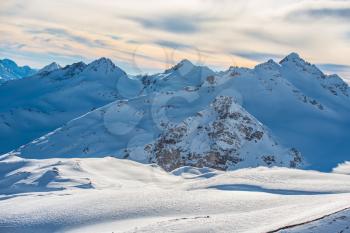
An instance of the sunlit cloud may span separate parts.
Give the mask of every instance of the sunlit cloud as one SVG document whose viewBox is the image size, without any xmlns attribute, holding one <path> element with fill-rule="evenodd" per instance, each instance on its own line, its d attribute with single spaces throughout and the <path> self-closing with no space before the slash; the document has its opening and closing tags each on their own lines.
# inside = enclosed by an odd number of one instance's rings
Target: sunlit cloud
<svg viewBox="0 0 350 233">
<path fill-rule="evenodd" d="M 331 70 L 346 75 L 340 67 L 350 65 L 350 36 L 348 24 L 349 18 L 350 1 L 320 0 L 263 0 L 216 1 L 212 0 L 151 0 L 147 1 L 129 0 L 111 1 L 81 0 L 42 1 L 38 0 L 8 0 L 0 2 L 0 57 L 13 58 L 21 64 L 28 64 L 38 68 L 54 61 L 64 65 L 81 60 L 87 63 L 99 57 L 108 57 L 128 72 L 135 74 L 140 73 L 159 72 L 184 58 L 191 59 L 193 63 L 207 65 L 217 70 L 227 69 L 230 65 L 251 67 L 270 58 L 279 59 L 293 51 L 297 52 L 310 61 L 319 64 L 339 64 Z"/>
<path fill-rule="evenodd" d="M 65 29 L 59 28 L 46 28 L 42 29 L 30 29 L 25 31 L 27 32 L 34 35 L 39 35 L 49 37 L 62 38 L 82 44 L 93 47 L 108 47 L 106 43 L 102 40 L 98 39 L 92 39 L 85 37 L 81 35 L 78 35 Z M 51 39 L 46 39 L 49 40 Z"/>
</svg>

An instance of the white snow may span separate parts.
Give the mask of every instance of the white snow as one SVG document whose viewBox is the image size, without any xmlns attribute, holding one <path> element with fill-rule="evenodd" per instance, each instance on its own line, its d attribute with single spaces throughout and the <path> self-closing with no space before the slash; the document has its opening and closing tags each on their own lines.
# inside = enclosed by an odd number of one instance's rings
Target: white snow
<svg viewBox="0 0 350 233">
<path fill-rule="evenodd" d="M 0 186 L 0 209 L 5 211 L 0 211 L 0 232 L 174 232 L 265 232 L 283 227 L 316 219 L 328 214 L 350 207 L 350 179 L 348 175 L 281 168 L 259 168 L 238 170 L 231 172 L 222 172 L 204 168 L 200 169 L 188 167 L 180 168 L 172 173 L 167 173 L 155 165 L 140 164 L 129 160 L 121 160 L 110 157 L 95 159 L 56 159 L 36 160 L 22 159 L 14 155 L 1 158 L 0 167 L 2 176 Z"/>
<path fill-rule="evenodd" d="M 348 208 L 347 210 L 341 211 L 337 213 L 331 214 L 331 215 L 316 221 L 314 221 L 310 223 L 303 224 L 299 226 L 294 227 L 279 231 L 279 233 L 316 233 L 314 232 L 321 233 L 331 233 L 335 232 L 344 233 L 349 233 L 350 231 L 350 211 Z"/>
<path fill-rule="evenodd" d="M 345 174 L 349 174 L 350 176 L 350 161 L 346 161 L 346 162 L 340 164 L 335 168 L 333 170 L 334 173 Z"/>
<path fill-rule="evenodd" d="M 51 72 L 62 68 L 60 65 L 55 62 L 50 63 L 49 65 L 47 65 L 38 71 L 37 74 L 42 74 Z"/>
<path fill-rule="evenodd" d="M 194 65 L 186 59 L 163 73 L 147 76 L 130 78 L 107 58 L 102 58 L 88 65 L 82 65 L 82 70 L 72 78 L 67 77 L 63 68 L 40 80 L 55 80 L 53 87 L 59 84 L 62 91 L 51 93 L 48 97 L 45 93 L 36 98 L 42 100 L 34 104 L 28 100 L 19 106 L 12 104 L 3 111 L 1 128 L 3 132 L 3 138 L 16 138 L 15 142 L 17 146 L 36 137 L 41 137 L 17 149 L 24 158 L 42 158 L 59 156 L 66 157 L 100 157 L 111 155 L 121 158 L 127 157 L 139 161 L 150 161 L 149 155 L 143 150 L 147 145 L 151 144 L 169 129 L 180 125 L 184 122 L 191 122 L 194 126 L 200 117 L 196 117 L 199 112 L 210 110 L 210 104 L 219 96 L 232 97 L 238 105 L 262 126 L 264 135 L 270 135 L 266 143 L 249 143 L 243 148 L 229 148 L 240 151 L 245 160 L 241 167 L 265 165 L 257 162 L 263 155 L 275 155 L 277 163 L 285 159 L 287 151 L 280 148 L 296 148 L 301 153 L 305 167 L 323 171 L 329 171 L 338 164 L 348 159 L 350 118 L 349 90 L 347 84 L 335 75 L 325 75 L 315 66 L 305 61 L 293 53 L 278 63 L 270 60 L 257 66 L 253 69 L 232 67 L 227 71 L 216 73 L 206 67 Z M 194 152 L 208 152 L 207 137 L 203 134 L 191 134 L 197 137 L 188 136 L 187 140 Z M 0 95 L 9 98 L 12 88 L 20 88 L 13 83 L 10 88 L 5 85 L 0 86 Z M 42 83 L 32 84 L 21 81 L 20 85 L 33 86 L 32 91 L 45 86 L 51 91 L 52 84 Z M 11 101 L 22 103 L 28 95 L 24 94 Z M 224 144 L 218 140 L 218 146 L 225 148 Z M 14 143 L 3 143 L 5 148 Z M 17 138 L 18 132 L 27 132 Z M 192 133 L 201 132 L 193 128 Z M 139 134 L 142 139 L 138 142 Z M 30 125 L 25 124 L 30 121 Z"/>
<path fill-rule="evenodd" d="M 301 224 L 280 232 L 348 232 L 349 211 L 344 209 L 350 208 L 350 164 L 349 160 L 350 120 L 349 87 L 336 75 L 326 75 L 315 66 L 302 59 L 293 52 L 279 63 L 270 60 L 251 69 L 232 67 L 227 71 L 216 73 L 206 67 L 193 65 L 190 61 L 184 60 L 163 73 L 147 76 L 130 77 L 109 59 L 101 58 L 87 65 L 81 62 L 62 68 L 54 62 L 36 75 L 25 79 L 3 82 L 0 86 L 0 151 L 5 152 L 20 147 L 0 157 L 0 232 L 27 232 L 32 233 L 51 232 L 266 232 Z M 320 171 L 291 169 L 271 166 L 280 165 L 293 167 L 294 163 L 305 165 L 305 159 L 310 168 L 334 172 L 326 173 Z M 168 173 L 150 162 L 156 162 L 168 170 L 176 169 Z M 214 167 L 223 170 L 242 168 L 234 171 L 217 171 Z M 6 64 L 16 68 L 8 59 Z M 200 165 L 196 168 L 182 165 Z M 1 63 L 0 69 L 8 71 Z M 294 147 L 301 151 L 301 156 Z"/>
<path fill-rule="evenodd" d="M 19 66 L 13 61 L 9 59 L 0 59 L 0 79 L 8 80 L 12 80 L 24 78 L 35 74 L 37 72 L 36 70 L 31 68 L 28 66 Z"/>
<path fill-rule="evenodd" d="M 139 81 L 129 78 L 124 71 L 113 64 L 109 59 L 101 58 L 87 65 L 81 62 L 61 68 L 56 63 L 52 63 L 34 76 L 5 83 L 0 86 L 0 153 L 4 153 L 17 148 L 62 126 L 69 121 L 95 109 L 105 105 L 118 99 L 130 98 L 138 95 L 141 89 L 141 85 Z"/>
</svg>

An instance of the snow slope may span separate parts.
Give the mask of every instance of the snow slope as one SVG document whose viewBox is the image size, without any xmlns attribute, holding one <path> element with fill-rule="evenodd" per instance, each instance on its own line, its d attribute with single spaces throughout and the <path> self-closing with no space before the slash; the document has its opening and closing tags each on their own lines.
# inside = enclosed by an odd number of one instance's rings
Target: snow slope
<svg viewBox="0 0 350 233">
<path fill-rule="evenodd" d="M 324 233 L 334 232 L 345 233 L 349 233 L 350 231 L 350 210 L 348 209 L 343 211 L 342 211 L 331 215 L 316 221 L 313 221 L 309 223 L 279 231 L 281 233 L 315 233 L 313 232 Z"/>
<path fill-rule="evenodd" d="M 338 164 L 348 160 L 350 119 L 349 88 L 338 76 L 324 74 L 315 66 L 305 61 L 293 52 L 279 63 L 270 60 L 257 66 L 253 69 L 233 67 L 226 71 L 215 73 L 207 67 L 193 65 L 190 61 L 184 60 L 172 68 L 162 73 L 149 76 L 138 76 L 134 79 L 141 80 L 143 87 L 140 95 L 134 98 L 126 98 L 122 101 L 117 101 L 84 115 L 48 134 L 16 150 L 25 158 L 43 158 L 47 156 L 74 157 L 97 157 L 112 155 L 121 158 L 129 158 L 140 162 L 158 161 L 156 154 L 159 141 L 176 128 L 186 125 L 186 135 L 181 140 L 181 145 L 177 142 L 172 146 L 173 140 L 166 142 L 166 147 L 172 148 L 168 156 L 181 156 L 178 166 L 191 164 L 182 161 L 198 152 L 204 152 L 203 148 L 189 149 L 189 145 L 204 140 L 199 146 L 207 143 L 211 148 L 223 138 L 217 137 L 210 142 L 204 138 L 217 133 L 218 127 L 212 127 L 214 122 L 216 126 L 223 125 L 214 119 L 205 121 L 196 130 L 192 126 L 209 117 L 199 117 L 202 111 L 209 112 L 212 104 L 220 96 L 232 99 L 236 104 L 241 106 L 240 115 L 249 114 L 257 126 L 262 124 L 262 131 L 272 139 L 259 154 L 253 144 L 246 144 L 250 155 L 248 160 L 241 148 L 243 144 L 239 143 L 225 149 L 225 153 L 231 150 L 239 151 L 248 163 L 243 166 L 275 165 L 280 163 L 287 154 L 285 148 L 295 148 L 300 151 L 306 167 L 323 171 L 329 171 Z M 241 134 L 237 128 L 228 128 L 233 133 Z M 263 155 L 269 163 L 258 162 Z M 224 153 L 219 153 L 219 156 L 213 156 L 217 162 Z M 203 133 L 206 126 L 211 126 L 207 134 Z M 231 160 L 226 158 L 223 168 L 231 167 L 225 162 Z M 237 125 L 242 128 L 243 117 Z M 224 126 L 230 120 L 226 118 Z M 187 149 L 182 146 L 187 143 Z M 225 135 L 232 139 L 232 135 Z M 277 155 L 278 159 L 272 159 Z"/>
<path fill-rule="evenodd" d="M 37 73 L 38 74 L 44 75 L 45 72 L 47 74 L 51 72 L 62 68 L 60 65 L 55 62 L 53 62 L 39 70 Z"/>
<path fill-rule="evenodd" d="M 168 174 L 155 165 L 146 165 L 127 160 L 121 160 L 110 157 L 82 159 L 51 159 L 37 160 L 23 159 L 13 155 L 1 158 L 0 167 L 2 176 L 0 184 L 0 209 L 5 210 L 0 212 L 0 232 L 149 232 L 189 232 L 231 232 L 265 232 L 286 226 L 316 219 L 350 206 L 350 180 L 348 175 L 281 168 L 263 168 L 245 169 L 228 172 L 223 172 L 205 168 L 201 169 L 186 167 L 180 168 Z"/>
<path fill-rule="evenodd" d="M 138 94 L 141 89 L 141 84 L 136 80 L 130 78 L 119 68 L 114 65 L 109 59 L 102 58 L 87 65 L 81 62 L 70 65 L 60 69 L 56 64 L 52 64 L 42 70 L 36 75 L 24 79 L 16 80 L 0 85 L 0 152 L 4 153 L 16 148 L 61 126 L 67 122 L 88 112 L 104 105 L 118 99 L 130 98 Z"/>
<path fill-rule="evenodd" d="M 21 157 L 30 158 L 66 157 L 102 157 L 110 155 L 120 158 L 125 158 L 146 163 L 155 162 L 168 171 L 181 166 L 190 165 L 199 167 L 206 166 L 224 170 L 242 167 L 271 166 L 275 165 L 291 167 L 301 167 L 303 158 L 295 148 L 287 148 L 280 144 L 260 122 L 241 107 L 236 92 L 219 88 L 213 89 L 210 83 L 214 75 L 207 67 L 196 67 L 188 61 L 183 61 L 163 74 L 158 74 L 153 77 L 145 77 L 149 80 L 153 79 L 157 81 L 146 82 L 142 95 L 133 99 L 116 101 L 69 122 L 56 130 L 25 145 L 16 150 Z M 180 86 L 189 84 L 196 86 Z"/>
<path fill-rule="evenodd" d="M 21 67 L 19 66 L 13 61 L 9 59 L 4 59 L 0 60 L 0 80 L 9 80 L 22 78 L 30 76 L 35 74 L 36 72 L 36 70 L 29 67 L 30 66 L 25 66 Z"/>
<path fill-rule="evenodd" d="M 232 67 L 228 71 L 220 73 L 215 86 L 225 86 L 240 94 L 241 104 L 246 110 L 270 129 L 273 134 L 285 146 L 297 148 L 308 162 L 310 168 L 329 172 L 333 167 L 349 158 L 350 148 L 348 142 L 350 137 L 348 133 L 350 126 L 350 100 L 348 96 L 349 88 L 347 84 L 338 77 L 325 75 L 313 65 L 306 62 L 294 53 L 283 59 L 280 64 L 270 60 L 251 69 Z"/>
</svg>

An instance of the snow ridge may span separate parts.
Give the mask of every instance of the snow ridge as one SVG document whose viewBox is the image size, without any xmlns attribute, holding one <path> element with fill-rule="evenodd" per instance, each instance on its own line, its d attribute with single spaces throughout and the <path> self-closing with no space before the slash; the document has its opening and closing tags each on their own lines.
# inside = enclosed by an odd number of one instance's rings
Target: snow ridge
<svg viewBox="0 0 350 233">
<path fill-rule="evenodd" d="M 279 63 L 270 60 L 251 69 L 234 67 L 222 72 L 215 72 L 204 66 L 197 66 L 185 59 L 165 72 L 153 75 L 130 77 L 108 58 L 101 58 L 88 64 L 78 63 L 55 70 L 45 75 L 38 75 L 28 79 L 26 85 L 40 89 L 41 94 L 30 101 L 23 101 L 27 95 L 18 96 L 18 104 L 3 109 L 2 126 L 5 137 L 14 137 L 15 132 L 22 132 L 26 126 L 18 126 L 14 118 L 35 113 L 39 116 L 38 121 L 33 121 L 33 126 L 42 130 L 38 133 L 18 142 L 11 147 L 22 156 L 27 158 L 68 157 L 102 157 L 110 155 L 120 158 L 126 158 L 145 163 L 156 162 L 168 171 L 183 165 L 206 166 L 224 170 L 250 166 L 254 167 L 262 165 L 267 166 L 308 167 L 328 171 L 338 164 L 344 161 L 350 149 L 346 146 L 339 148 L 333 138 L 350 139 L 348 134 L 350 109 L 347 85 L 336 75 L 326 76 L 315 66 L 302 59 L 298 54 L 292 53 Z M 9 93 L 25 81 L 10 85 L 0 86 L 0 93 Z M 57 94 L 50 93 L 52 89 L 59 90 Z M 49 103 L 56 103 L 48 108 L 47 103 L 49 97 Z M 42 86 L 47 87 L 47 92 L 43 93 Z M 27 94 L 33 94 L 33 88 Z M 76 101 L 67 103 L 67 99 Z M 219 112 L 227 112 L 222 116 Z M 43 118 L 47 125 L 43 126 Z M 61 101 L 57 102 L 57 95 Z"/>
</svg>

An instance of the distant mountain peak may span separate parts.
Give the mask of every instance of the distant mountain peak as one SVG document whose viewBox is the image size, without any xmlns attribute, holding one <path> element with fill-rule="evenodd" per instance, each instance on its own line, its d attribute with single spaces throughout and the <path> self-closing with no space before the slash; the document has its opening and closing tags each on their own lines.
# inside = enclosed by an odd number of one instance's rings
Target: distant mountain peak
<svg viewBox="0 0 350 233">
<path fill-rule="evenodd" d="M 173 71 L 179 71 L 181 73 L 187 73 L 193 69 L 195 67 L 196 67 L 192 62 L 187 59 L 184 59 L 182 60 L 171 68 L 167 70 L 166 69 L 166 73 Z"/>
<path fill-rule="evenodd" d="M 50 63 L 49 65 L 47 65 L 38 71 L 38 74 L 48 73 L 62 68 L 58 63 L 54 62 Z"/>
<path fill-rule="evenodd" d="M 275 69 L 279 69 L 280 67 L 280 65 L 272 59 L 269 59 L 268 61 L 257 65 L 256 68 L 260 68 Z"/>
<path fill-rule="evenodd" d="M 104 57 L 102 57 L 88 64 L 87 69 L 88 70 L 96 72 L 101 72 L 105 73 L 112 72 L 117 72 L 121 73 L 126 74 L 125 71 L 124 71 L 113 63 L 111 59 Z"/>
<path fill-rule="evenodd" d="M 191 61 L 187 59 L 185 59 L 181 60 L 178 64 L 183 65 L 194 66 L 192 62 Z"/>
<path fill-rule="evenodd" d="M 301 59 L 300 55 L 298 53 L 294 52 L 291 53 L 284 58 L 293 59 Z"/>
<path fill-rule="evenodd" d="M 12 66 L 19 66 L 16 64 L 17 63 L 12 60 L 6 58 L 1 60 L 0 61 L 3 65 Z"/>
<path fill-rule="evenodd" d="M 269 64 L 276 64 L 276 62 L 272 59 L 270 59 L 266 62 Z"/>
<path fill-rule="evenodd" d="M 301 58 L 299 54 L 294 52 L 291 53 L 281 60 L 279 63 L 282 64 L 289 62 L 297 62 L 308 63 L 302 58 Z"/>
<path fill-rule="evenodd" d="M 19 66 L 13 61 L 9 59 L 5 58 L 6 59 L 0 60 L 0 77 L 7 80 L 12 79 L 22 78 L 30 76 L 36 73 L 36 70 L 31 68 L 28 66 Z"/>
<path fill-rule="evenodd" d="M 301 57 L 298 53 L 294 52 L 291 53 L 284 58 L 279 62 L 280 64 L 290 61 L 304 61 L 304 62 L 306 61 L 302 58 Z"/>
<path fill-rule="evenodd" d="M 302 58 L 296 53 L 291 53 L 283 59 L 281 60 L 279 64 L 283 66 L 291 66 L 303 71 L 317 76 L 323 78 L 325 77 L 324 73 L 316 66 L 314 65 Z"/>
<path fill-rule="evenodd" d="M 115 67 L 115 65 L 111 60 L 111 59 L 104 57 L 102 57 L 100 58 L 96 60 L 95 60 L 89 64 L 87 65 L 92 67 L 101 66 L 108 66 Z"/>
<path fill-rule="evenodd" d="M 52 64 L 47 65 L 47 67 L 52 67 L 61 68 L 61 67 L 58 63 L 54 62 L 50 63 Z"/>
<path fill-rule="evenodd" d="M 73 77 L 73 76 L 78 74 L 82 72 L 87 66 L 84 62 L 76 62 L 78 63 L 74 63 L 70 65 L 68 65 L 62 68 L 62 69 L 65 73 L 64 76 Z"/>
<path fill-rule="evenodd" d="M 72 69 L 83 68 L 87 66 L 84 62 L 76 62 L 78 63 L 74 63 L 70 65 L 65 66 L 63 69 L 70 69 L 70 70 Z"/>
</svg>

